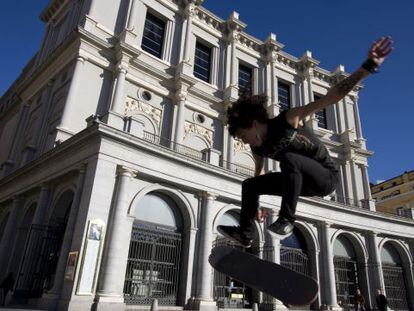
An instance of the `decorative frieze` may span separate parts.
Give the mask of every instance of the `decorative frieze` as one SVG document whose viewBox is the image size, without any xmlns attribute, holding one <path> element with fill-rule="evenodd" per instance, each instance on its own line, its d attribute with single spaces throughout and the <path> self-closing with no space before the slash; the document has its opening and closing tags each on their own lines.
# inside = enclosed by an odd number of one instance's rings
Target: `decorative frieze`
<svg viewBox="0 0 414 311">
<path fill-rule="evenodd" d="M 131 115 L 134 112 L 140 112 L 148 116 L 155 121 L 155 122 L 159 127 L 161 120 L 161 115 L 162 113 L 161 109 L 158 109 L 144 102 L 131 98 L 127 98 L 125 108 L 125 114 Z"/>
<path fill-rule="evenodd" d="M 185 129 L 184 138 L 188 136 L 190 134 L 196 134 L 201 136 L 206 139 L 209 145 L 209 147 L 211 147 L 213 143 L 213 131 L 194 123 L 186 121 L 185 124 Z"/>
<path fill-rule="evenodd" d="M 234 149 L 237 153 L 238 150 L 238 152 L 243 151 L 250 151 L 250 146 L 249 148 L 248 144 L 244 144 L 240 139 L 235 138 L 234 141 Z"/>
</svg>

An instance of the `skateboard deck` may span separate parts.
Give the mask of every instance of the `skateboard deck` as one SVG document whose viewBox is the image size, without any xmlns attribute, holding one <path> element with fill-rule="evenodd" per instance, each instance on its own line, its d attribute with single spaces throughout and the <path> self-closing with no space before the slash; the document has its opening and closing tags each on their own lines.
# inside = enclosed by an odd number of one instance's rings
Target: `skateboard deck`
<svg viewBox="0 0 414 311">
<path fill-rule="evenodd" d="M 316 299 L 318 292 L 318 283 L 312 278 L 272 262 L 263 260 L 255 256 L 228 246 L 218 246 L 213 248 L 209 260 L 214 269 L 231 277 L 249 286 L 280 300 L 285 304 L 294 305 L 298 306 L 311 304 Z"/>
</svg>

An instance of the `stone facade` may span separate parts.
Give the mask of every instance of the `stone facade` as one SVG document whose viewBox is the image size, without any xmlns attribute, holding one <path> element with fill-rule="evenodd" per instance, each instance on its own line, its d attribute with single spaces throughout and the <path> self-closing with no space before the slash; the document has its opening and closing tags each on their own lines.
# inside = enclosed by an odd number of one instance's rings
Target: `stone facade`
<svg viewBox="0 0 414 311">
<path fill-rule="evenodd" d="M 124 310 L 136 305 L 148 307 L 155 294 L 135 282 L 136 275 L 129 276 L 134 243 L 147 231 L 159 236 L 180 236 L 179 277 L 173 282 L 177 289 L 169 307 L 200 309 L 218 308 L 216 276 L 207 260 L 211 248 L 218 239 L 216 227 L 226 216 L 239 214 L 241 182 L 252 173 L 253 159 L 248 148 L 228 135 L 225 123 L 225 108 L 238 98 L 238 64 L 249 66 L 253 74 L 252 92 L 268 95 L 268 109 L 271 115 L 279 114 L 278 81 L 289 84 L 292 106 L 304 105 L 313 100 L 314 93 L 322 95 L 335 83 L 346 75 L 342 65 L 332 72 L 321 69 L 309 50 L 301 57 L 290 56 L 272 33 L 264 42 L 244 32 L 246 26 L 235 11 L 225 21 L 202 7 L 202 0 L 131 0 L 83 1 L 53 0 L 40 16 L 47 28 L 40 49 L 2 98 L 0 104 L 0 157 L 1 169 L 0 192 L 0 254 L 1 278 L 11 271 L 17 277 L 13 302 L 53 310 Z M 340 259 L 353 264 L 356 283 L 365 295 L 368 309 L 375 307 L 375 288 L 385 288 L 387 296 L 399 296 L 395 302 L 414 309 L 413 261 L 414 249 L 414 220 L 376 212 L 370 191 L 367 158 L 373 153 L 367 149 L 362 133 L 358 109 L 358 87 L 342 100 L 326 110 L 328 128 L 319 128 L 316 116 L 308 124 L 324 142 L 341 169 L 341 182 L 335 193 L 325 198 L 301 198 L 297 208 L 297 232 L 305 241 L 310 274 L 319 281 L 321 290 L 312 308 L 347 309 L 343 300 L 351 294 L 339 287 Z M 144 27 L 150 13 L 165 24 L 160 56 L 155 56 L 142 49 Z M 262 224 L 256 224 L 259 255 L 283 264 L 284 242 L 268 236 Z M 211 49 L 210 78 L 208 83 L 193 76 L 196 41 L 204 42 Z M 151 215 L 141 204 L 150 198 L 168 203 L 175 216 Z M 267 223 L 274 221 L 280 206 L 280 198 L 263 196 L 261 206 L 268 212 Z M 389 280 L 385 277 L 390 269 L 397 272 L 406 289 L 399 294 L 391 293 Z M 256 292 L 249 300 L 271 308 L 284 309 L 282 304 Z M 138 290 L 128 302 L 126 292 L 131 281 Z M 267 161 L 266 171 L 279 171 L 278 162 Z M 170 219 L 177 220 L 173 225 L 164 226 Z M 141 269 L 132 269 L 133 273 L 143 273 Z"/>
</svg>

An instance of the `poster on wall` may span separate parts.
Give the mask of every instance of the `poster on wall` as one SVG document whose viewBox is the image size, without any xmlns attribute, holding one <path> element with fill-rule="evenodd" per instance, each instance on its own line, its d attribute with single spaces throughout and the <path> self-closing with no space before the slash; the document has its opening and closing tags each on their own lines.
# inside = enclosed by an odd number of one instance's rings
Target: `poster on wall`
<svg viewBox="0 0 414 311">
<path fill-rule="evenodd" d="M 88 229 L 86 234 L 86 238 L 85 247 L 83 252 L 82 265 L 80 275 L 77 294 L 81 294 L 86 294 L 84 295 L 92 294 L 94 290 L 98 260 L 102 244 L 103 239 L 103 235 L 105 223 L 99 219 L 89 221 Z"/>
<path fill-rule="evenodd" d="M 76 251 L 74 252 L 69 252 L 65 273 L 65 275 L 64 279 L 69 281 L 73 281 L 74 280 L 76 265 L 78 256 L 78 252 Z"/>
</svg>

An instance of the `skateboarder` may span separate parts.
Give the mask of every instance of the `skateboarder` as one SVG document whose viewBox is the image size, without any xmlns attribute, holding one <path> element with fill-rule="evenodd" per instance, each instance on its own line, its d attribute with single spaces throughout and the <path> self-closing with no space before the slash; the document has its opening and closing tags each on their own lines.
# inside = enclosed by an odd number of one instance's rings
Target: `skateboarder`
<svg viewBox="0 0 414 311">
<path fill-rule="evenodd" d="M 267 227 L 270 232 L 282 236 L 288 236 L 292 232 L 295 219 L 295 211 L 299 196 L 325 196 L 334 191 L 338 180 L 338 170 L 325 146 L 310 130 L 305 127 L 303 122 L 317 112 L 343 99 L 354 87 L 371 73 L 375 73 L 384 60 L 391 52 L 393 43 L 390 37 L 383 37 L 373 43 L 368 53 L 367 60 L 353 73 L 331 88 L 325 96 L 306 105 L 292 108 L 281 113 L 274 118 L 269 119 L 265 106 L 266 98 L 260 95 L 248 96 L 243 96 L 228 109 L 227 113 L 229 134 L 250 145 L 255 161 L 255 177 L 247 179 L 242 183 L 242 196 L 240 222 L 240 226 L 218 226 L 218 231 L 228 238 L 247 248 L 251 246 L 253 234 L 253 220 L 258 210 L 258 203 L 259 195 L 265 194 L 272 195 L 278 195 L 282 197 L 281 207 L 277 221 Z M 280 162 L 281 172 L 262 173 L 265 158 L 270 158 Z"/>
</svg>

